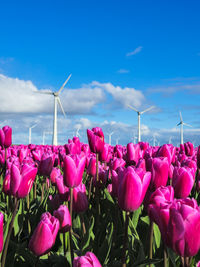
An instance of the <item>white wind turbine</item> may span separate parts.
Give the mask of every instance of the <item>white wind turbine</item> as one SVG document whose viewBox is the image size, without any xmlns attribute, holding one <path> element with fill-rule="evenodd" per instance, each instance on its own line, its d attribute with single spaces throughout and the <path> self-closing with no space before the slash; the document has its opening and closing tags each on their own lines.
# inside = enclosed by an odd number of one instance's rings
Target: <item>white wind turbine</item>
<svg viewBox="0 0 200 267">
<path fill-rule="evenodd" d="M 120 138 L 118 138 L 120 137 L 116 138 L 116 145 L 120 144 L 119 143 Z"/>
<path fill-rule="evenodd" d="M 37 123 L 35 124 L 30 127 L 29 128 L 29 144 L 31 144 L 31 139 L 32 129 L 36 127 L 37 125 Z"/>
<path fill-rule="evenodd" d="M 75 136 L 80 138 L 81 136 L 79 133 L 80 128 L 81 130 L 81 125 L 78 125 L 77 127 Z"/>
<path fill-rule="evenodd" d="M 142 141 L 141 140 L 141 133 L 140 120 L 140 116 L 144 113 L 154 108 L 154 106 L 152 106 L 142 111 L 139 111 L 135 109 L 135 108 L 129 105 L 128 106 L 129 108 L 137 112 L 138 116 L 138 142 Z"/>
<path fill-rule="evenodd" d="M 183 125 L 190 127 L 192 127 L 192 126 L 184 122 L 183 121 L 182 115 L 180 111 L 180 122 L 176 125 L 179 126 L 180 124 L 180 144 L 181 144 L 185 143 L 183 141 Z"/>
<path fill-rule="evenodd" d="M 64 87 L 69 80 L 71 76 L 71 74 L 70 74 L 59 90 L 56 92 L 39 92 L 37 93 L 52 95 L 54 96 L 54 112 L 53 129 L 53 138 L 52 143 L 53 145 L 57 145 L 57 103 L 59 104 L 62 111 L 64 115 L 65 116 L 66 116 L 62 105 L 60 100 L 59 95 L 64 88 Z"/>
<path fill-rule="evenodd" d="M 109 145 L 111 145 L 111 136 L 115 133 L 113 132 L 112 132 L 108 134 L 109 138 Z"/>
</svg>

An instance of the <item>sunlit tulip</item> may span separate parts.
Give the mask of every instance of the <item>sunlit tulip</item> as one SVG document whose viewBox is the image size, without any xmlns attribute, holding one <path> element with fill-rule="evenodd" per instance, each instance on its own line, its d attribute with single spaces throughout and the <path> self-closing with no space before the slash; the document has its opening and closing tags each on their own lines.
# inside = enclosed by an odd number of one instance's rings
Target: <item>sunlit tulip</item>
<svg viewBox="0 0 200 267">
<path fill-rule="evenodd" d="M 72 156 L 71 157 L 67 155 L 64 160 L 64 175 L 63 173 L 64 183 L 65 185 L 72 188 L 77 186 L 81 183 L 84 170 L 86 161 L 86 157 Z"/>
<path fill-rule="evenodd" d="M 57 234 L 60 226 L 59 220 L 50 214 L 51 213 L 45 212 L 41 217 L 41 219 L 39 223 L 34 231 L 29 243 L 29 248 L 36 256 L 40 256 L 45 254 L 49 252 L 54 244 L 56 239 Z"/>
<path fill-rule="evenodd" d="M 91 129 L 93 130 L 87 129 L 87 132 L 88 140 L 91 152 L 95 153 L 99 153 L 103 151 L 104 147 L 104 135 L 102 129 L 99 127 L 94 127 L 96 128 Z"/>
<path fill-rule="evenodd" d="M 176 198 L 184 198 L 188 196 L 189 196 L 190 193 L 194 184 L 195 178 L 194 170 L 188 167 L 175 167 L 174 169 L 172 181 L 172 184 L 174 188 Z"/>
<path fill-rule="evenodd" d="M 135 169 L 135 171 L 132 167 L 128 167 L 128 168 L 124 170 L 123 177 L 119 179 L 118 196 L 118 202 L 121 209 L 127 211 L 133 211 L 139 208 L 143 200 L 150 182 L 151 177 L 151 173 L 149 172 L 144 173 L 142 169 Z"/>
<path fill-rule="evenodd" d="M 19 168 L 13 163 L 11 167 L 10 178 L 10 193 L 14 196 L 18 198 L 23 198 L 27 196 L 31 190 L 31 189 L 37 173 L 37 168 L 34 167 L 30 165 L 25 164 L 20 168 Z"/>
<path fill-rule="evenodd" d="M 4 148 L 9 148 L 7 147 L 11 146 L 12 142 L 12 128 L 8 126 L 4 126 L 1 130 L 0 128 L 0 146 Z"/>
<path fill-rule="evenodd" d="M 167 183 L 168 178 L 169 166 L 168 160 L 165 156 L 164 158 L 158 157 L 160 158 L 153 158 L 152 160 L 152 164 L 151 175 L 152 173 L 151 180 L 151 188 L 155 190 L 157 188 L 161 186 L 165 186 Z"/>
</svg>

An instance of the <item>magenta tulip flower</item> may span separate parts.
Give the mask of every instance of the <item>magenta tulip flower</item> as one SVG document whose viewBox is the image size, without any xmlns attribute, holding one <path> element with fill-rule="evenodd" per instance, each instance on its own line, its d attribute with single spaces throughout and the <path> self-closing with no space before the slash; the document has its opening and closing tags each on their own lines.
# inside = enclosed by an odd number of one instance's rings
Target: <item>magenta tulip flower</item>
<svg viewBox="0 0 200 267">
<path fill-rule="evenodd" d="M 8 126 L 4 126 L 1 130 L 0 128 L 0 146 L 3 148 L 7 148 L 11 146 L 12 142 L 12 128 Z"/>
<path fill-rule="evenodd" d="M 55 167 L 56 168 L 53 168 L 50 174 L 50 179 L 53 185 L 56 183 L 56 178 L 60 176 L 61 174 L 61 173 L 60 169 Z"/>
<path fill-rule="evenodd" d="M 182 199 L 174 201 L 174 204 L 170 208 L 170 216 L 167 231 L 168 246 L 172 248 L 178 255 L 187 257 L 191 257 L 197 254 L 200 248 L 200 210 L 195 199 L 191 199 L 187 198 L 188 199 Z"/>
<path fill-rule="evenodd" d="M 137 164 L 140 157 L 140 145 L 138 144 L 128 143 L 127 146 L 127 159 L 128 163 L 133 164 Z"/>
<path fill-rule="evenodd" d="M 168 144 L 163 144 L 165 145 L 161 146 L 157 152 L 157 156 L 160 157 L 167 157 L 169 164 L 170 165 L 172 163 L 174 163 L 175 157 L 175 147 L 172 146 L 174 145 Z"/>
<path fill-rule="evenodd" d="M 64 233 L 69 231 L 72 225 L 71 218 L 69 211 L 66 205 L 61 205 L 58 209 L 54 211 L 53 215 L 59 220 L 60 224 L 60 232 Z"/>
<path fill-rule="evenodd" d="M 84 170 L 86 161 L 86 158 L 84 157 L 80 157 L 77 155 L 72 155 L 71 157 L 67 155 L 64 160 L 64 175 L 63 173 L 64 183 L 65 185 L 71 188 L 78 186 L 81 183 Z"/>
<path fill-rule="evenodd" d="M 10 178 L 10 193 L 14 196 L 18 198 L 23 198 L 27 196 L 31 190 L 31 189 L 37 173 L 37 168 L 36 168 L 31 165 L 24 164 L 21 168 L 19 168 L 13 163 L 11 167 Z"/>
<path fill-rule="evenodd" d="M 88 140 L 91 152 L 95 153 L 99 153 L 103 151 L 104 147 L 104 135 L 102 129 L 100 127 L 96 127 L 96 128 L 91 129 L 93 130 L 87 129 L 87 132 Z"/>
<path fill-rule="evenodd" d="M 73 188 L 73 211 L 77 212 L 78 213 L 86 211 L 88 208 L 88 200 L 86 194 L 86 190 L 85 185 L 81 183 L 79 186 Z"/>
<path fill-rule="evenodd" d="M 45 212 L 41 217 L 41 219 L 32 236 L 29 243 L 29 248 L 36 256 L 40 256 L 45 254 L 49 252 L 54 244 L 56 239 L 57 234 L 60 226 L 59 220 L 50 214 L 51 213 Z"/>
<path fill-rule="evenodd" d="M 88 252 L 84 255 L 86 256 L 82 256 L 74 258 L 73 265 L 73 267 L 101 267 L 101 265 L 99 261 L 95 255 L 91 252 Z"/>
<path fill-rule="evenodd" d="M 130 212 L 138 209 L 142 202 L 144 198 L 150 182 L 151 177 L 151 173 L 149 172 L 144 173 L 142 169 L 135 169 L 135 170 L 131 167 L 129 167 L 124 171 L 123 176 L 119 181 L 118 194 L 118 202 L 121 209 L 126 211 L 130 211 Z"/>
<path fill-rule="evenodd" d="M 4 217 L 3 213 L 0 212 L 0 253 L 3 249 L 3 221 Z"/>
<path fill-rule="evenodd" d="M 190 193 L 194 184 L 195 178 L 194 170 L 190 168 L 185 166 L 186 167 L 175 167 L 174 169 L 172 181 L 172 184 L 174 188 L 176 198 L 186 198 Z"/>
<path fill-rule="evenodd" d="M 38 172 L 41 175 L 46 176 L 50 176 L 50 174 L 53 168 L 55 156 L 52 154 L 43 154 L 39 165 Z"/>
<path fill-rule="evenodd" d="M 151 188 L 154 190 L 159 187 L 161 186 L 165 186 L 167 183 L 168 178 L 169 166 L 168 159 L 165 157 L 160 157 L 158 158 L 153 158 L 151 164 L 152 162 L 151 172 L 152 176 L 151 181 Z"/>
</svg>

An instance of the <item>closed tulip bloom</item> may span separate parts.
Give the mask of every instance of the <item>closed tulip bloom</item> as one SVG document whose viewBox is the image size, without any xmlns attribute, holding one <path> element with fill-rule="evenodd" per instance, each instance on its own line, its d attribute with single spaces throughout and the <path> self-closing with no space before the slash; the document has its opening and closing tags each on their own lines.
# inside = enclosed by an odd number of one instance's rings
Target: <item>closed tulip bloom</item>
<svg viewBox="0 0 200 267">
<path fill-rule="evenodd" d="M 87 169 L 87 173 L 94 177 L 96 174 L 96 157 L 94 156 L 92 156 L 89 161 L 89 164 Z"/>
<path fill-rule="evenodd" d="M 60 176 L 61 174 L 61 172 L 59 168 L 54 167 L 51 172 L 50 175 L 50 179 L 53 185 L 54 184 L 56 183 L 56 178 Z"/>
<path fill-rule="evenodd" d="M 104 147 L 104 135 L 102 129 L 100 127 L 96 127 L 96 128 L 91 129 L 93 130 L 87 129 L 87 132 L 88 140 L 91 152 L 95 153 L 99 153 L 103 151 Z"/>
<path fill-rule="evenodd" d="M 140 145 L 138 144 L 128 143 L 127 146 L 127 159 L 128 163 L 133 164 L 137 164 L 138 161 L 140 157 Z"/>
<path fill-rule="evenodd" d="M 151 177 L 151 173 L 149 172 L 144 173 L 142 169 L 135 170 L 131 167 L 129 167 L 123 172 L 123 177 L 119 179 L 118 196 L 118 202 L 121 209 L 126 211 L 130 211 L 130 212 L 138 209 L 141 204 L 143 200 L 150 182 Z"/>
<path fill-rule="evenodd" d="M 172 184 L 174 188 L 176 198 L 186 198 L 190 193 L 194 184 L 195 179 L 194 170 L 190 168 L 185 166 L 186 167 L 175 167 L 174 169 L 172 181 Z"/>
<path fill-rule="evenodd" d="M 10 192 L 10 170 L 7 170 L 5 176 L 4 180 L 3 181 L 3 187 L 2 191 L 7 195 L 8 195 L 12 194 Z"/>
<path fill-rule="evenodd" d="M 186 142 L 188 143 L 184 143 L 185 154 L 188 156 L 193 156 L 194 152 L 194 145 L 190 142 Z"/>
<path fill-rule="evenodd" d="M 106 162 L 108 162 L 110 157 L 109 158 L 110 149 L 110 145 L 106 143 L 104 143 L 103 149 L 100 153 L 99 156 L 100 154 L 100 160 Z"/>
<path fill-rule="evenodd" d="M 95 255 L 91 252 L 88 252 L 84 255 L 86 256 L 82 256 L 74 258 L 73 265 L 73 267 L 101 267 L 101 265 L 99 261 Z"/>
<path fill-rule="evenodd" d="M 167 231 L 168 240 L 168 244 L 178 255 L 187 257 L 191 257 L 197 254 L 200 248 L 200 210 L 195 199 L 191 199 L 187 198 L 188 199 L 182 199 L 174 201 L 174 205 L 170 207 L 170 216 Z"/>
<path fill-rule="evenodd" d="M 59 220 L 50 214 L 51 213 L 45 212 L 41 217 L 41 219 L 32 236 L 29 243 L 29 248 L 36 256 L 40 256 L 45 254 L 49 252 L 54 244 L 56 239 L 57 234 L 60 226 Z"/>
<path fill-rule="evenodd" d="M 54 211 L 53 215 L 59 220 L 60 224 L 60 232 L 64 233 L 69 231 L 72 225 L 71 218 L 69 211 L 66 205 L 61 205 L 58 209 Z"/>
<path fill-rule="evenodd" d="M 81 183 L 80 185 L 74 188 L 73 189 L 73 211 L 77 212 L 78 213 L 86 211 L 88 208 L 88 200 L 86 194 L 86 190 L 85 185 Z"/>
<path fill-rule="evenodd" d="M 3 213 L 0 212 L 0 253 L 2 251 L 3 247 L 3 221 L 4 217 Z"/>
<path fill-rule="evenodd" d="M 169 144 L 165 144 L 159 148 L 157 152 L 157 156 L 160 157 L 167 157 L 169 164 L 170 165 L 172 163 L 174 163 L 175 157 L 175 147 L 172 146 L 174 145 Z"/>
<path fill-rule="evenodd" d="M 19 168 L 13 163 L 11 167 L 10 178 L 10 193 L 14 196 L 18 198 L 23 198 L 27 196 L 31 190 L 31 189 L 37 173 L 37 168 L 34 167 L 30 165 L 25 164 L 20 168 Z"/>
<path fill-rule="evenodd" d="M 38 170 L 39 174 L 45 176 L 50 176 L 50 174 L 53 168 L 55 156 L 53 154 L 49 155 L 51 154 L 44 154 L 41 159 Z"/>
<path fill-rule="evenodd" d="M 1 130 L 0 128 L 0 146 L 4 148 L 9 148 L 7 147 L 11 146 L 12 142 L 12 128 L 8 126 L 4 126 Z"/>
<path fill-rule="evenodd" d="M 84 170 L 86 161 L 86 158 L 84 157 L 79 157 L 78 155 L 74 156 L 74 155 L 70 157 L 70 156 L 67 155 L 64 160 L 64 172 L 63 174 L 64 184 L 68 187 L 72 188 L 77 186 L 81 183 Z"/>
<path fill-rule="evenodd" d="M 110 162 L 110 166 L 111 170 L 115 170 L 119 167 L 124 167 L 126 164 L 126 162 L 121 158 L 114 157 Z"/>
<path fill-rule="evenodd" d="M 168 159 L 165 157 L 159 158 L 153 158 L 152 161 L 152 167 L 151 172 L 152 176 L 151 181 L 151 188 L 155 190 L 157 188 L 161 186 L 165 186 L 167 183 L 168 178 L 169 166 Z"/>
</svg>

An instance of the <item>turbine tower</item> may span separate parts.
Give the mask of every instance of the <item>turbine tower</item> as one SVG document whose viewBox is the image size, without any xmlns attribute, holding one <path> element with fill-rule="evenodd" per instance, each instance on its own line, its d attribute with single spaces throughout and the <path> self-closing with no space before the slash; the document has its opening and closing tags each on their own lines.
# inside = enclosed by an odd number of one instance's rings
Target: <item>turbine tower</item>
<svg viewBox="0 0 200 267">
<path fill-rule="evenodd" d="M 139 111 L 137 110 L 133 107 L 129 105 L 128 106 L 129 108 L 137 112 L 138 116 L 138 144 L 141 140 L 141 135 L 140 120 L 140 116 L 144 113 L 154 108 L 154 106 L 152 106 L 142 111 Z"/>
<path fill-rule="evenodd" d="M 30 127 L 29 128 L 29 144 L 31 144 L 31 137 L 32 129 L 36 127 L 37 124 L 35 124 Z"/>
<path fill-rule="evenodd" d="M 111 136 L 115 133 L 113 132 L 112 132 L 108 134 L 109 138 L 109 145 L 111 145 Z"/>
<path fill-rule="evenodd" d="M 180 111 L 179 114 L 180 112 L 180 122 L 176 125 L 179 126 L 180 124 L 180 144 L 181 144 L 185 143 L 183 141 L 183 125 L 190 127 L 192 127 L 192 126 L 184 122 L 183 121 L 182 115 Z"/>
<path fill-rule="evenodd" d="M 71 74 L 70 74 L 59 90 L 56 92 L 40 92 L 38 93 L 52 95 L 54 96 L 54 112 L 53 129 L 53 134 L 52 145 L 57 145 L 57 103 L 59 104 L 62 111 L 64 115 L 65 116 L 66 116 L 62 105 L 60 100 L 59 95 L 64 88 L 64 87 L 69 80 L 71 76 Z"/>
</svg>

